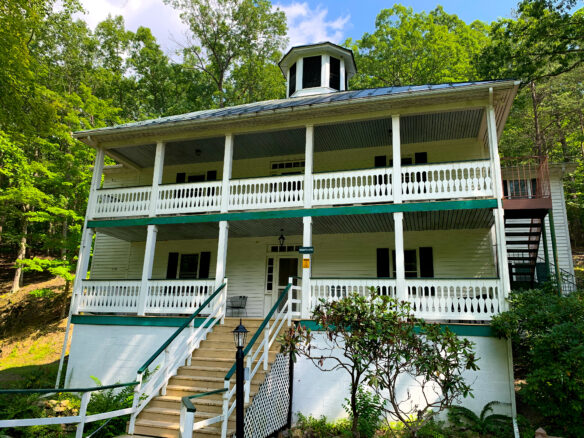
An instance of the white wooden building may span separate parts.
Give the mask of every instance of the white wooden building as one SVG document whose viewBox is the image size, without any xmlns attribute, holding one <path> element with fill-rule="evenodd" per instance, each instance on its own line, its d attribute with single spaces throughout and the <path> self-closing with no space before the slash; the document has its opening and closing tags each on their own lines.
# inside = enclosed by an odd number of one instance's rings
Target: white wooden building
<svg viewBox="0 0 584 438">
<path fill-rule="evenodd" d="M 514 403 L 510 350 L 506 342 L 490 336 L 489 319 L 504 310 L 512 282 L 531 282 L 536 279 L 537 253 L 540 249 L 541 223 L 551 209 L 548 177 L 540 162 L 531 174 L 502 169 L 497 144 L 519 85 L 516 81 L 491 81 L 347 91 L 347 81 L 356 71 L 351 51 L 329 43 L 292 48 L 279 64 L 287 80 L 288 98 L 198 112 L 76 133 L 75 137 L 96 148 L 97 154 L 71 311 L 74 329 L 65 384 L 72 386 L 88 385 L 93 374 L 107 384 L 134 378 L 137 369 L 208 296 L 228 279 L 226 297 L 247 296 L 245 317 L 265 318 L 293 276 L 292 319 L 307 321 L 318 299 L 334 300 L 352 291 L 367 293 L 368 286 L 412 303 L 418 316 L 444 324 L 477 343 L 480 371 L 469 375 L 475 383 L 476 399 L 464 402 L 477 410 L 492 399 Z M 341 415 L 344 388 L 336 376 L 323 377 L 303 362 L 295 371 L 294 413 Z M 572 271 L 560 171 L 553 170 L 552 186 L 557 239 L 547 236 L 549 265 L 555 260 L 551 240 L 558 241 L 563 267 Z M 120 164 L 103 166 L 106 154 Z M 164 436 L 163 429 L 151 425 L 150 433 Z M 173 422 L 158 416 L 150 422 Z"/>
</svg>

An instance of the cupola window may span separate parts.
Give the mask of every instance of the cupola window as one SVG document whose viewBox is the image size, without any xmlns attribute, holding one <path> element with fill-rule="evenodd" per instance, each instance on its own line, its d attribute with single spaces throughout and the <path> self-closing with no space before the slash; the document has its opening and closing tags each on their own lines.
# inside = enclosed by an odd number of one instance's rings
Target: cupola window
<svg viewBox="0 0 584 438">
<path fill-rule="evenodd" d="M 296 89 L 296 71 L 297 67 L 295 62 L 290 68 L 289 73 L 289 94 L 287 95 L 291 96 L 295 93 Z"/>
<path fill-rule="evenodd" d="M 321 87 L 321 56 L 313 56 L 311 57 L 305 57 L 303 60 L 303 79 L 302 83 L 303 88 L 317 87 Z"/>
<path fill-rule="evenodd" d="M 330 57 L 330 68 L 329 87 L 336 90 L 340 90 L 340 60 L 334 57 Z"/>
</svg>

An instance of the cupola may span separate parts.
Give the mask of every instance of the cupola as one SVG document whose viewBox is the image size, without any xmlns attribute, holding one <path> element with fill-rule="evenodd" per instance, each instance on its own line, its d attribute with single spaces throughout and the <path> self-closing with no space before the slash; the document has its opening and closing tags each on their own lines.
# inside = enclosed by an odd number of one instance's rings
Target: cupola
<svg viewBox="0 0 584 438">
<path fill-rule="evenodd" d="M 298 46 L 290 49 L 280 61 L 279 66 L 287 80 L 287 97 L 293 97 L 332 93 L 347 90 L 348 80 L 357 72 L 352 51 L 345 48 L 329 42 Z"/>
</svg>

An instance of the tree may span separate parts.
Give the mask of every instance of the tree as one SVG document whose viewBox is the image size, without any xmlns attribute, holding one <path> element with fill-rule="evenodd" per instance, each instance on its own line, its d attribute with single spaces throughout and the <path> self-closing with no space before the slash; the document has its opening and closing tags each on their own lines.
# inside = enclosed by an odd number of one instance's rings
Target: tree
<svg viewBox="0 0 584 438">
<path fill-rule="evenodd" d="M 509 298 L 509 311 L 493 317 L 492 326 L 497 335 L 511 340 L 513 347 L 516 376 L 524 382 L 520 384 L 519 395 L 535 410 L 540 413 L 545 421 L 544 427 L 555 435 L 570 437 L 584 437 L 584 424 L 582 420 L 584 409 L 584 293 L 578 292 L 565 296 L 559 295 L 554 287 L 549 287 L 542 290 L 533 290 L 512 292 Z"/>
<path fill-rule="evenodd" d="M 184 49 L 185 63 L 203 72 L 211 79 L 215 86 L 218 106 L 223 107 L 226 101 L 226 82 L 230 79 L 232 71 L 239 66 L 257 62 L 261 65 L 271 62 L 279 51 L 284 48 L 286 41 L 286 21 L 284 13 L 278 9 L 273 10 L 270 0 L 164 0 L 169 4 L 181 11 L 181 18 L 189 27 L 197 43 Z M 260 82 L 262 77 L 255 77 Z"/>
<path fill-rule="evenodd" d="M 515 78 L 527 83 L 573 70 L 584 63 L 584 8 L 571 13 L 577 1 L 564 1 L 524 0 L 518 3 L 518 15 L 516 19 L 500 19 L 491 26 L 490 41 L 476 59 L 479 70 L 483 76 L 493 78 Z"/>
<path fill-rule="evenodd" d="M 359 410 L 357 404 L 358 387 L 367 382 L 384 402 L 382 407 L 387 415 L 402 422 L 407 429 L 414 434 L 435 414 L 449 408 L 457 398 L 471 395 L 471 389 L 462 376 L 463 370 L 478 370 L 471 342 L 466 339 L 460 339 L 448 329 L 416 319 L 411 313 L 409 304 L 386 296 L 378 296 L 372 287 L 371 295 L 365 297 L 355 293 L 334 302 L 321 302 L 314 311 L 312 317 L 324 333 L 323 339 L 316 340 L 310 331 L 300 326 L 292 329 L 282 339 L 282 351 L 291 353 L 294 360 L 298 355 L 308 358 L 322 371 L 344 370 L 350 377 L 350 402 L 353 436 L 358 437 Z M 416 402 L 408 390 L 405 396 L 398 390 L 398 382 L 405 378 L 411 378 L 411 384 L 419 386 L 420 402 Z"/>
<path fill-rule="evenodd" d="M 478 79 L 474 59 L 488 42 L 488 27 L 478 20 L 468 25 L 454 15 L 447 14 L 440 6 L 429 13 L 414 13 L 412 9 L 397 4 L 389 9 L 383 9 L 376 18 L 374 33 L 364 33 L 361 39 L 354 42 L 349 38 L 344 44 L 354 50 L 358 73 L 352 80 L 354 88 L 366 88 L 384 86 L 396 86 L 464 81 Z"/>
</svg>

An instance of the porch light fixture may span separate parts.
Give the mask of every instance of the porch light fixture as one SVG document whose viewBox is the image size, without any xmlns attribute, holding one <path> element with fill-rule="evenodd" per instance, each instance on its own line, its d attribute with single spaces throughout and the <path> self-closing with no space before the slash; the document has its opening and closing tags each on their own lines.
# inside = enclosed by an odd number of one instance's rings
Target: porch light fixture
<svg viewBox="0 0 584 438">
<path fill-rule="evenodd" d="M 246 334 L 247 336 L 248 330 L 242 325 L 242 321 L 240 318 L 240 323 L 233 331 L 235 346 L 238 348 L 244 348 L 245 346 Z"/>
<path fill-rule="evenodd" d="M 283 249 L 285 241 L 285 238 L 283 234 L 284 229 L 281 229 L 281 233 L 278 239 L 279 241 L 279 245 L 280 249 Z"/>
</svg>

